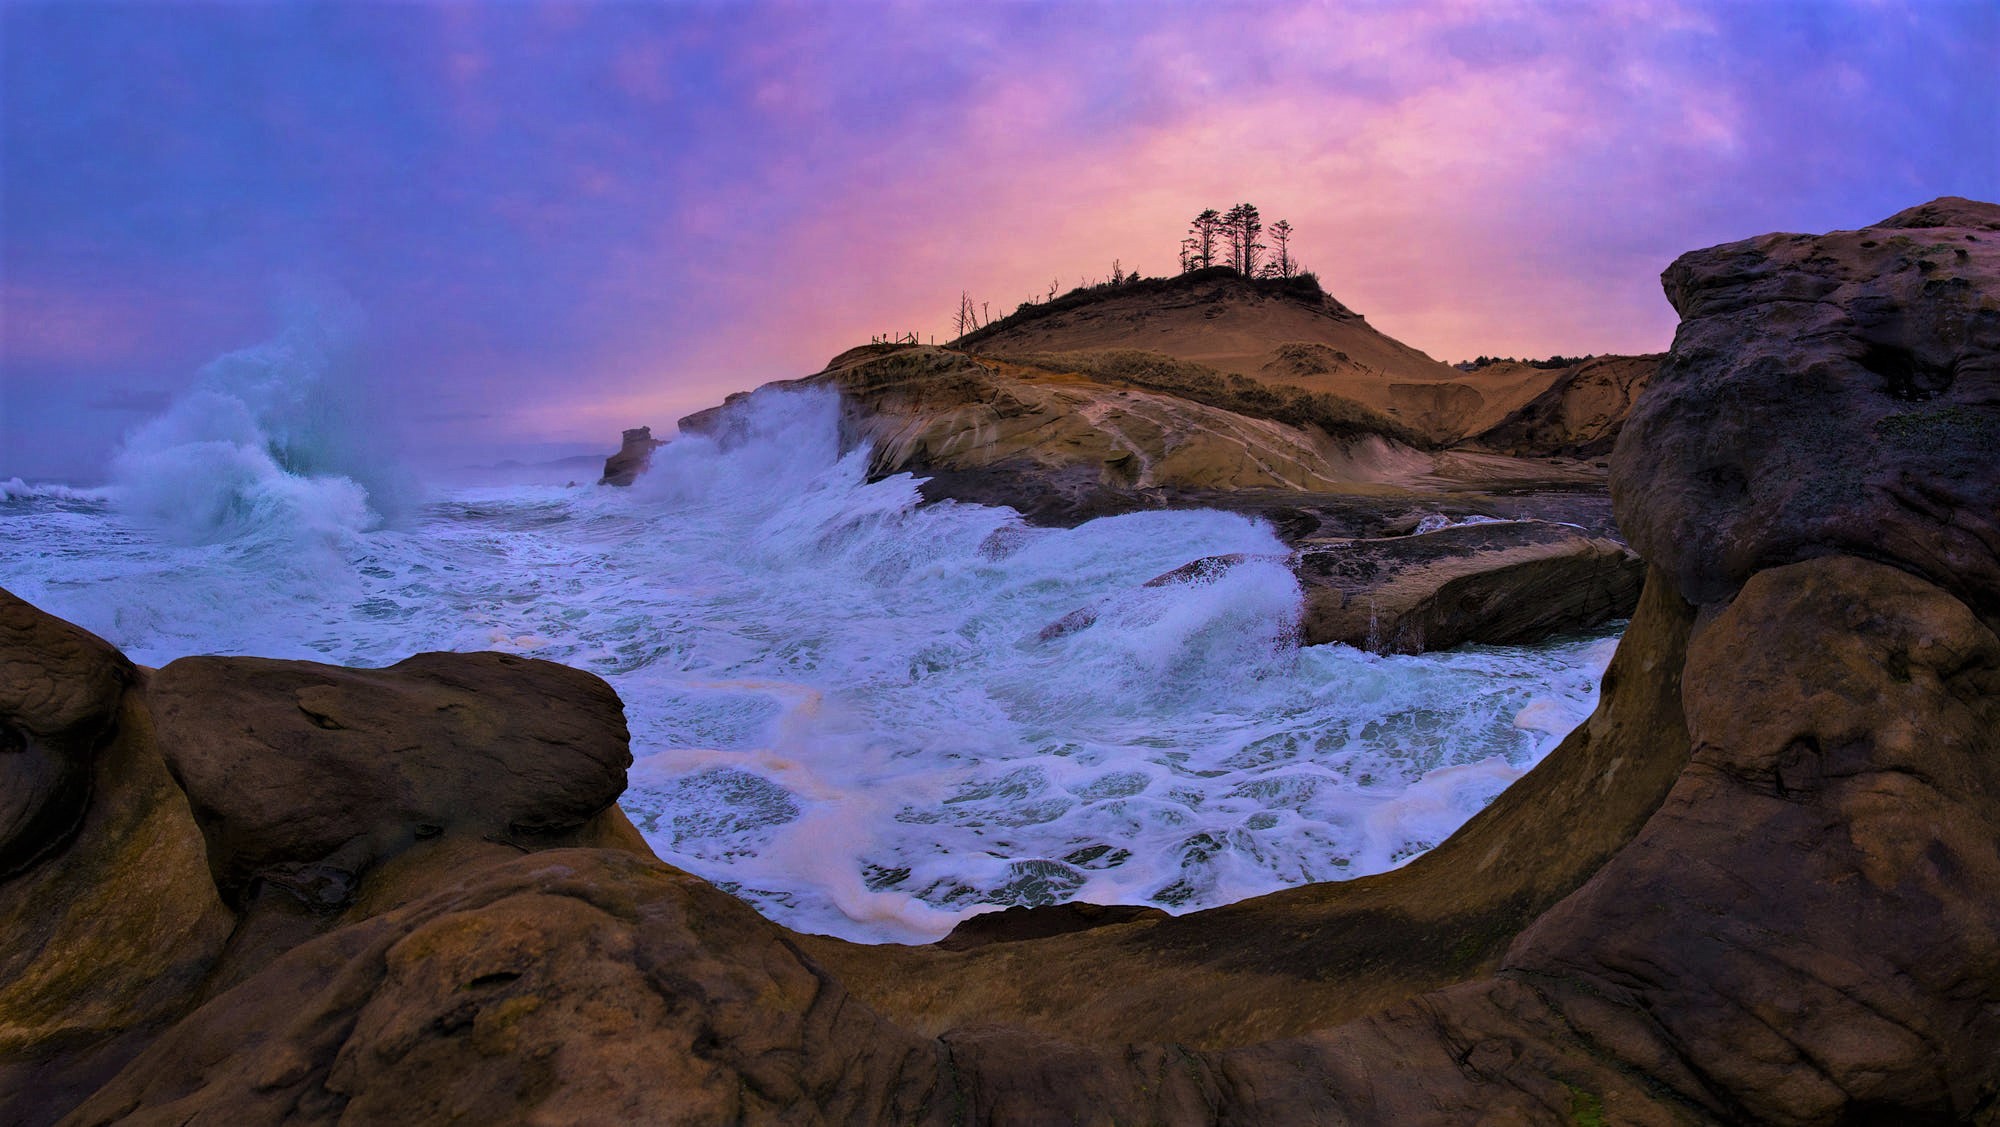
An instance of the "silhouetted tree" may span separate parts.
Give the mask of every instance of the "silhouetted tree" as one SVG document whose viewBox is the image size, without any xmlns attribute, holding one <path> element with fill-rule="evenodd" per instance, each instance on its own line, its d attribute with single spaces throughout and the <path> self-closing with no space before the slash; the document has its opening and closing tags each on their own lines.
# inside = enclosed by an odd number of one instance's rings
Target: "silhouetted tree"
<svg viewBox="0 0 2000 1127">
<path fill-rule="evenodd" d="M 1288 244 L 1292 232 L 1292 228 L 1288 221 L 1282 219 L 1271 226 L 1270 231 L 1274 240 L 1275 260 L 1266 268 L 1280 278 L 1290 278 L 1295 271 L 1295 264 L 1289 255 Z"/>
<path fill-rule="evenodd" d="M 1214 265 L 1217 239 L 1223 226 L 1223 217 L 1213 209 L 1205 209 L 1192 220 L 1191 236 L 1194 252 L 1192 259 L 1197 268 L 1204 269 Z"/>
<path fill-rule="evenodd" d="M 979 327 L 979 318 L 977 310 L 968 292 L 962 291 L 959 309 L 954 321 L 957 337 L 962 337 Z"/>
<path fill-rule="evenodd" d="M 1222 221 L 1230 252 L 1230 264 L 1247 277 L 1255 277 L 1259 258 L 1266 246 L 1257 240 L 1263 229 L 1258 209 L 1250 203 L 1241 203 L 1224 215 Z"/>
</svg>

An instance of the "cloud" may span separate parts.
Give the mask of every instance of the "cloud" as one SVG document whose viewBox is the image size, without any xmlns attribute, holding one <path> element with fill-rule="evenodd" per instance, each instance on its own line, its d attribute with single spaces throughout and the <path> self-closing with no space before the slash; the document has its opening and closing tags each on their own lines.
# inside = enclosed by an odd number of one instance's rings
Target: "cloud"
<svg viewBox="0 0 2000 1127">
<path fill-rule="evenodd" d="M 1936 194 L 2000 195 L 1992 129 L 2000 36 L 1990 4 L 1424 3 L 419 6 L 357 9 L 256 6 L 4 8 L 5 342 L 0 378 L 16 383 L 58 368 L 107 396 L 136 370 L 191 379 L 204 359 L 265 336 L 272 279 L 290 271 L 334 280 L 369 313 L 364 373 L 449 444 L 588 440 L 640 421 L 660 425 L 735 388 L 801 374 L 875 331 L 943 332 L 962 289 L 1000 312 L 1045 289 L 1124 268 L 1168 272 L 1188 216 L 1248 199 L 1298 228 L 1294 248 L 1338 296 L 1383 329 L 1441 358 L 1661 348 L 1674 325 L 1655 279 L 1678 252 L 1767 230 L 1855 226 Z"/>
</svg>

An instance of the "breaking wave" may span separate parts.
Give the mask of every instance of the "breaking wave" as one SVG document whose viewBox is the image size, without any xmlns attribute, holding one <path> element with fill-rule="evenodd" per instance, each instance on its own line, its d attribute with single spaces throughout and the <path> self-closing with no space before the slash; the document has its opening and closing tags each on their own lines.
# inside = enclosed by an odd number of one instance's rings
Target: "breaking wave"
<svg viewBox="0 0 2000 1127">
<path fill-rule="evenodd" d="M 312 400 L 330 368 L 323 345 L 307 336 L 224 358 L 175 409 L 134 436 L 121 462 L 116 504 L 28 492 L 0 507 L 0 583 L 156 664 L 190 652 L 235 652 L 381 666 L 421 649 L 503 649 L 569 663 L 607 677 L 626 702 L 636 761 L 624 807 L 662 857 L 721 884 L 791 927 L 867 940 L 929 940 L 975 911 L 1077 898 L 1197 909 L 1295 884 L 1381 872 L 1436 844 L 1538 760 L 1592 708 L 1610 636 L 1401 658 L 1295 643 L 1300 592 L 1268 527 L 1240 516 L 1211 511 L 1139 512 L 1065 529 L 1031 528 L 1009 509 L 950 503 L 921 506 L 911 477 L 866 481 L 867 451 L 841 449 L 838 404 L 831 392 L 770 389 L 744 399 L 716 433 L 678 437 L 631 490 L 534 484 L 454 491 L 387 527 Z M 339 564 L 332 580 L 257 546 L 276 533 L 320 542 Z M 1197 558 L 1234 553 L 1249 562 L 1173 584 L 1147 582 Z"/>
</svg>

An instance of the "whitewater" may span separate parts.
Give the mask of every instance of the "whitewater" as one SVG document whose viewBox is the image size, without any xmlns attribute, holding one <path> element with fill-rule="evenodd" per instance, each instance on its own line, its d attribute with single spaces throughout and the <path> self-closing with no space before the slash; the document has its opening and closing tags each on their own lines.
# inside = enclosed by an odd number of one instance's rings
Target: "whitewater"
<svg viewBox="0 0 2000 1127">
<path fill-rule="evenodd" d="M 1142 512 L 1060 529 L 1030 527 L 1010 508 L 923 503 L 909 475 L 867 481 L 867 450 L 842 448 L 833 393 L 768 389 L 747 399 L 723 437 L 680 436 L 629 490 L 536 479 L 429 491 L 382 481 L 338 441 L 295 373 L 315 370 L 309 346 L 275 352 L 238 354 L 210 368 L 197 388 L 128 439 L 105 489 L 0 482 L 0 586 L 104 637 L 147 666 L 198 653 L 247 654 L 379 667 L 424 650 L 500 650 L 566 663 L 605 677 L 625 701 L 635 761 L 623 807 L 662 859 L 707 878 L 790 927 L 866 941 L 931 941 L 974 912 L 1075 899 L 1192 911 L 1295 885 L 1383 872 L 1434 846 L 1538 761 L 1591 710 L 1615 633 L 1407 658 L 1295 644 L 1300 589 L 1282 562 L 1256 562 L 1158 587 L 1146 582 L 1204 555 L 1285 553 L 1267 525 L 1215 511 Z M 1044 632 L 1081 607 L 1096 611 L 1088 627 Z"/>
</svg>

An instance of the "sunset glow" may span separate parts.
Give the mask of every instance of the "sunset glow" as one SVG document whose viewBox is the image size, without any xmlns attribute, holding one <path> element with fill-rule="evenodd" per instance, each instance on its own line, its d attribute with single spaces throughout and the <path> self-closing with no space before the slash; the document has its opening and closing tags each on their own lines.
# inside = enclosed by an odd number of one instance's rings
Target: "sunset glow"
<svg viewBox="0 0 2000 1127">
<path fill-rule="evenodd" d="M 804 373 L 876 331 L 945 335 L 961 289 L 1003 313 L 1033 294 L 1126 269 L 1167 273 L 1189 215 L 1247 200 L 1296 226 L 1295 251 L 1336 296 L 1383 330 L 1439 358 L 1661 350 L 1674 326 L 1656 277 L 1681 251 L 1767 231 L 1855 227 L 1936 195 L 2000 195 L 1995 73 L 2000 72 L 2000 10 L 1987 3 L 1618 3 L 1612 4 L 417 5 L 387 6 L 6 5 L 0 473 L 95 479 L 121 435 L 214 356 L 270 336 L 297 295 L 356 310 L 354 391 L 417 458 L 460 464 L 606 449 L 628 424 L 661 427 L 730 391 Z"/>
</svg>

